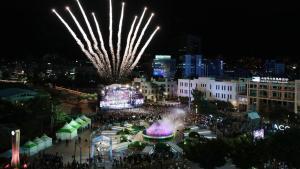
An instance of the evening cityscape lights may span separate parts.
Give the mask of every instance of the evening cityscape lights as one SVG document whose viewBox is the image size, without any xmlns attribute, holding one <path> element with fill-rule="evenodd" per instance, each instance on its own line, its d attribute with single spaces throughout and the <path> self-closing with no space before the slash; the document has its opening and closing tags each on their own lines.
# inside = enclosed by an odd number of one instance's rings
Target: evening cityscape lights
<svg viewBox="0 0 300 169">
<path fill-rule="evenodd" d="M 225 1 L 130 0 L 95 0 L 91 1 L 77 0 L 68 1 L 58 0 L 44 1 L 29 0 L 25 1 L 7 1 L 0 7 L 2 26 L 0 68 L 0 168 L 9 169 L 254 169 L 300 169 L 300 68 L 299 52 L 300 26 L 300 6 L 289 2 L 252 3 Z"/>
</svg>

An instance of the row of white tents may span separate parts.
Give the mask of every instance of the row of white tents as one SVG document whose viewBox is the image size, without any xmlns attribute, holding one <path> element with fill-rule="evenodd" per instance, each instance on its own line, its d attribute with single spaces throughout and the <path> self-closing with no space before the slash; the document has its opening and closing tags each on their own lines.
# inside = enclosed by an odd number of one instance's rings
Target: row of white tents
<svg viewBox="0 0 300 169">
<path fill-rule="evenodd" d="M 85 115 L 81 115 L 83 116 L 78 117 L 74 120 L 72 119 L 71 123 L 66 123 L 63 127 L 56 132 L 56 135 L 57 139 L 66 140 L 70 140 L 76 137 L 77 137 L 77 130 L 79 129 L 83 129 L 89 127 L 91 124 L 91 119 L 85 116 Z M 41 138 L 37 137 L 33 140 L 32 141 L 30 140 L 25 143 L 21 148 L 20 146 L 20 152 L 21 154 L 25 154 L 30 156 L 35 154 L 51 146 L 52 146 L 52 138 L 48 137 L 45 133 Z M 8 150 L 0 155 L 0 157 L 7 157 L 7 158 L 11 157 L 11 150 Z"/>
<path fill-rule="evenodd" d="M 52 146 L 52 138 L 51 138 L 44 134 L 43 136 L 39 138 L 40 137 L 36 137 L 33 141 L 30 140 L 25 143 L 22 148 L 24 154 L 26 154 L 30 156 L 35 154 L 47 148 Z"/>
<path fill-rule="evenodd" d="M 25 154 L 29 156 L 33 155 L 47 148 L 52 146 L 52 138 L 49 137 L 45 134 L 40 137 L 41 138 L 37 137 L 32 141 L 30 140 L 25 143 L 21 148 L 20 146 L 20 154 Z M 1 154 L 0 153 L 0 157 L 3 157 L 10 158 L 12 155 L 11 149 L 7 151 Z"/>
<path fill-rule="evenodd" d="M 72 119 L 70 123 L 66 123 L 63 127 L 56 132 L 56 138 L 60 140 L 71 140 L 76 137 L 77 137 L 78 132 L 78 129 L 83 129 L 89 127 L 91 124 L 91 119 L 85 116 L 86 115 L 81 115 L 83 116 L 78 117 L 74 120 Z"/>
</svg>

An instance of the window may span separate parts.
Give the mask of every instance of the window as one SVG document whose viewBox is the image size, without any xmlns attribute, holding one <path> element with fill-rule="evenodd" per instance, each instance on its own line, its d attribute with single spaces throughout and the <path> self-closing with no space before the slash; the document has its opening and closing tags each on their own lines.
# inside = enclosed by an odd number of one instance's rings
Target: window
<svg viewBox="0 0 300 169">
<path fill-rule="evenodd" d="M 211 90 L 212 86 L 210 83 L 210 88 Z"/>
</svg>

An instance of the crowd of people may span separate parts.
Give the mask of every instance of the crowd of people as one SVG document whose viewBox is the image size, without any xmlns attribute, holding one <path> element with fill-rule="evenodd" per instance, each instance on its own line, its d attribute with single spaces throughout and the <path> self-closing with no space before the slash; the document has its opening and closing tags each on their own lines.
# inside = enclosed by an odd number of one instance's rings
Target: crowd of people
<svg viewBox="0 0 300 169">
<path fill-rule="evenodd" d="M 109 111 L 104 113 L 99 114 L 93 117 L 93 123 L 92 128 L 95 129 L 103 128 L 103 126 L 107 126 L 110 124 L 119 123 L 123 123 L 126 121 L 129 123 L 133 123 L 137 122 L 141 120 L 151 123 L 156 121 L 160 119 L 164 116 L 174 113 L 174 109 L 179 108 L 183 111 L 188 112 L 188 107 L 176 107 L 144 105 L 143 107 L 131 109 Z M 113 168 L 119 169 L 120 168 L 161 168 L 161 167 L 170 169 L 181 168 L 188 168 L 185 162 L 173 159 L 171 155 L 168 155 L 166 159 L 156 155 L 152 156 L 146 156 L 138 154 L 133 154 L 135 155 L 126 156 L 123 158 L 115 158 L 113 161 Z M 49 154 L 40 154 L 28 163 L 28 168 L 37 169 L 41 168 L 44 169 L 85 169 L 89 168 L 88 163 L 79 164 L 79 162 L 74 160 L 70 163 L 64 163 L 63 156 L 57 154 L 53 155 Z M 189 112 L 190 113 L 185 113 L 184 119 L 185 123 L 193 124 L 197 123 L 198 124 L 202 123 L 206 119 L 197 114 Z"/>
<path fill-rule="evenodd" d="M 143 107 L 131 109 L 119 110 L 108 111 L 100 114 L 94 119 L 96 123 L 93 124 L 97 125 L 94 127 L 99 127 L 99 125 L 116 123 L 120 123 L 125 121 L 130 122 L 138 120 L 144 120 L 149 122 L 158 120 L 159 118 L 160 120 L 163 115 L 166 115 L 172 113 L 172 109 L 168 107 L 162 106 L 143 106 Z"/>
<path fill-rule="evenodd" d="M 182 160 L 175 160 L 170 152 L 169 154 L 163 154 L 155 153 L 152 155 L 133 154 L 124 158 L 114 159 L 113 164 L 113 169 L 144 169 L 157 168 L 176 169 L 180 168 L 181 169 L 188 169 L 190 168 L 186 161 Z"/>
<path fill-rule="evenodd" d="M 89 167 L 88 163 L 81 163 L 81 164 L 77 161 L 73 160 L 73 162 L 71 163 L 64 164 L 63 161 L 63 156 L 58 155 L 58 153 L 54 154 L 56 155 L 50 154 L 40 154 L 36 157 L 33 159 L 31 159 L 28 165 L 28 169 L 89 169 Z"/>
</svg>

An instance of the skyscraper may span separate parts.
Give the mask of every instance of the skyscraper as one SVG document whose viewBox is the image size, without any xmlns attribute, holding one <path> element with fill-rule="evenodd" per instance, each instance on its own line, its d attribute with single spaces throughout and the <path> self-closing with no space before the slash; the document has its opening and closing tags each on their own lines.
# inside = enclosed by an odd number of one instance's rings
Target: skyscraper
<svg viewBox="0 0 300 169">
<path fill-rule="evenodd" d="M 153 77 L 165 78 L 169 79 L 173 79 L 175 75 L 176 67 L 176 60 L 171 58 L 171 56 L 169 55 L 156 55 L 154 60 L 153 61 L 153 66 L 152 64 L 153 70 Z"/>
<path fill-rule="evenodd" d="M 202 55 L 193 55 L 187 54 L 183 56 L 182 61 L 180 65 L 180 69 L 182 69 L 182 76 L 185 78 L 193 78 L 201 76 L 205 75 L 204 74 L 204 67 Z"/>
<path fill-rule="evenodd" d="M 283 63 L 277 62 L 274 60 L 266 60 L 264 67 L 264 73 L 266 73 L 268 75 L 275 76 L 279 76 L 284 74 L 285 72 L 285 64 Z"/>
</svg>

